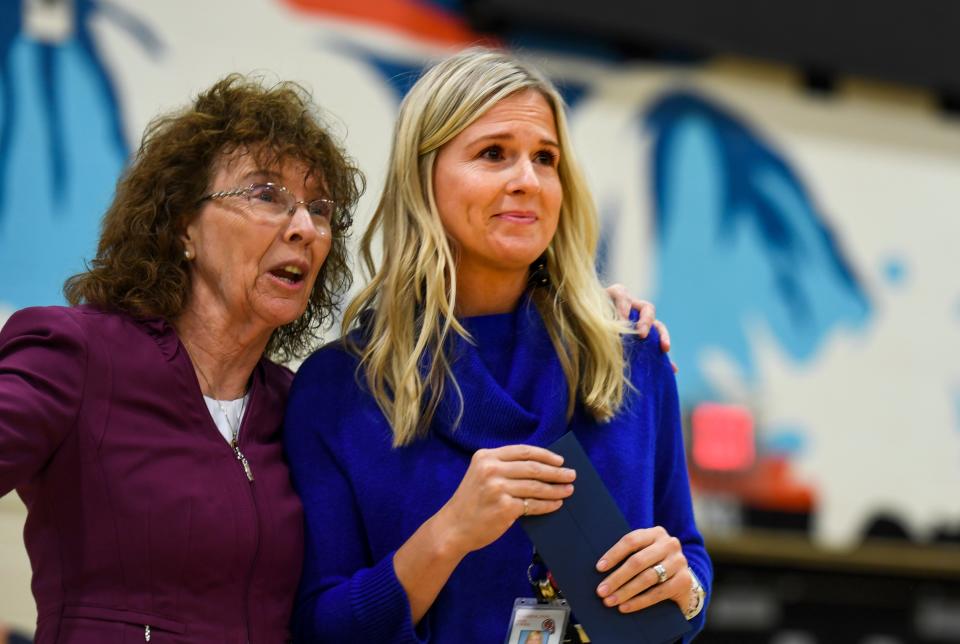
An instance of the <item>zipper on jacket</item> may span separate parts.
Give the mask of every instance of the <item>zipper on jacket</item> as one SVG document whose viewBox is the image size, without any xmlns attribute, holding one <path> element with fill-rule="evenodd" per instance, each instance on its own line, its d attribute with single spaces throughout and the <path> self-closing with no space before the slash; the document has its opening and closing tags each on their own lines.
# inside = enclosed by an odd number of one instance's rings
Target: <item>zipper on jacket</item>
<svg viewBox="0 0 960 644">
<path fill-rule="evenodd" d="M 236 445 L 236 453 L 240 455 L 238 459 L 243 467 L 248 480 L 250 484 L 247 488 L 253 513 L 254 552 L 247 571 L 244 587 L 244 596 L 243 617 L 245 629 L 245 641 L 250 644 L 249 593 L 253 577 L 259 558 L 261 536 L 259 523 L 260 515 L 253 483 L 253 476 L 248 464 L 240 449 L 240 444 L 247 436 L 250 430 L 243 431 L 248 423 L 249 414 L 246 414 L 242 420 L 239 428 Z M 250 393 L 252 400 L 253 394 L 253 387 Z"/>
<path fill-rule="evenodd" d="M 259 557 L 260 541 L 259 518 L 259 510 L 252 485 L 248 489 L 250 493 L 250 499 L 253 507 L 255 543 L 254 552 L 248 569 L 244 586 L 244 599 L 243 616 L 246 633 L 246 643 L 250 644 L 249 593 L 254 572 L 256 568 Z"/>
<path fill-rule="evenodd" d="M 150 625 L 145 625 L 145 641 L 150 643 L 151 639 L 151 629 Z"/>
<path fill-rule="evenodd" d="M 231 442 L 232 449 L 235 453 L 237 459 L 241 464 L 247 478 L 250 483 L 254 483 L 254 477 L 251 468 L 247 459 L 240 450 L 238 441 L 235 437 Z"/>
</svg>

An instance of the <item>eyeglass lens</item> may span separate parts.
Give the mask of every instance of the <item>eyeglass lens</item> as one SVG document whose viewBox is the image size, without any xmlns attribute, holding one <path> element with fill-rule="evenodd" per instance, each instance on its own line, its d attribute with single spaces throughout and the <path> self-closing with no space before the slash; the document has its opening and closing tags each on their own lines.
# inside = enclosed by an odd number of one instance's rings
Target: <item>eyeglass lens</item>
<svg viewBox="0 0 960 644">
<path fill-rule="evenodd" d="M 248 200 L 255 211 L 273 217 L 289 214 L 299 202 L 288 190 L 280 186 L 269 184 L 258 184 L 250 187 L 248 194 Z M 334 211 L 334 203 L 326 199 L 317 199 L 305 203 L 306 208 L 311 217 L 329 220 L 332 216 Z"/>
</svg>

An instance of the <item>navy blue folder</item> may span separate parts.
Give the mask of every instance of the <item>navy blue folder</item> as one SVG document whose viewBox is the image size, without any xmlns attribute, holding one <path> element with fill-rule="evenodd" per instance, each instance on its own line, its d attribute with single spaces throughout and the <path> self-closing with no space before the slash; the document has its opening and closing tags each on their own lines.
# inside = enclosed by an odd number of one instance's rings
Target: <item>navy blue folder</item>
<svg viewBox="0 0 960 644">
<path fill-rule="evenodd" d="M 576 437 L 568 433 L 547 448 L 565 457 L 564 466 L 576 469 L 575 493 L 565 500 L 561 509 L 550 514 L 521 518 L 521 524 L 554 577 L 576 617 L 594 644 L 663 644 L 679 640 L 691 628 L 674 601 L 666 600 L 641 611 L 625 614 L 604 605 L 595 590 L 607 574 L 596 572 L 596 563 L 603 554 L 622 537 L 630 531 L 630 527 Z"/>
</svg>

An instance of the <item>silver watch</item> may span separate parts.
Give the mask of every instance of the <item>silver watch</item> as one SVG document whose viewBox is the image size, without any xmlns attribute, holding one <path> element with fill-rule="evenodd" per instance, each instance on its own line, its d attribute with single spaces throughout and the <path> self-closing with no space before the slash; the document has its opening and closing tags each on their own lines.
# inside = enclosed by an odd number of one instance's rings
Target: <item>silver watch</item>
<svg viewBox="0 0 960 644">
<path fill-rule="evenodd" d="M 705 601 L 705 591 L 701 583 L 695 574 L 692 568 L 687 567 L 692 580 L 692 588 L 693 596 L 687 609 L 684 613 L 684 617 L 688 620 L 695 618 L 703 609 Z"/>
</svg>

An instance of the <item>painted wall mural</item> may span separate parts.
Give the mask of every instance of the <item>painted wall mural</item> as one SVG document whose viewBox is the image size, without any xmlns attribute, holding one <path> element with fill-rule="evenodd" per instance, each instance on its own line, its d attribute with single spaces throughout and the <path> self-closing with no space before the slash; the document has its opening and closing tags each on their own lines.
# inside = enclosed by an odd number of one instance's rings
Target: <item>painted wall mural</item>
<svg viewBox="0 0 960 644">
<path fill-rule="evenodd" d="M 617 63 L 607 58 L 527 44 L 519 50 L 559 81 L 569 104 L 574 138 L 602 213 L 601 271 L 654 301 L 672 331 L 682 397 L 689 410 L 706 400 L 742 405 L 757 423 L 756 453 L 787 468 L 791 484 L 808 491 L 800 508 L 810 514 L 810 535 L 825 546 L 842 546 L 858 541 L 877 517 L 894 517 L 916 541 L 960 532 L 960 509 L 949 490 L 960 489 L 960 277 L 954 244 L 960 237 L 960 124 L 904 93 L 846 89 L 829 98 L 805 95 L 786 71 L 713 64 L 679 66 Z M 370 179 L 358 221 L 368 219 L 381 185 L 397 103 L 426 61 L 481 38 L 469 30 L 455 1 L 266 0 L 144 3 L 134 0 L 24 1 L 0 5 L 0 320 L 22 306 L 61 303 L 61 283 L 92 255 L 99 223 L 119 173 L 150 117 L 175 107 L 225 73 L 239 71 L 297 80 L 309 87 Z M 709 500 L 709 484 L 699 494 Z"/>
</svg>

